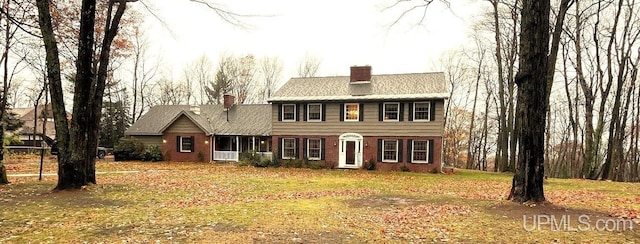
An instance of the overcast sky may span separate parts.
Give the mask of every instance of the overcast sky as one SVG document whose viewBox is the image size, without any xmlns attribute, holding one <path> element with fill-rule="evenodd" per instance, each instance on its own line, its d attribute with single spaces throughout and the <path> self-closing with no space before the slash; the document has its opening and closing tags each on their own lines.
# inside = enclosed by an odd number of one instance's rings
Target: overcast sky
<svg viewBox="0 0 640 244">
<path fill-rule="evenodd" d="M 242 14 L 263 16 L 242 18 L 249 28 L 239 28 L 224 22 L 213 12 L 202 5 L 183 0 L 150 0 L 156 14 L 166 25 L 161 24 L 155 17 L 148 17 L 145 23 L 154 49 L 160 50 L 166 68 L 173 68 L 173 77 L 178 78 L 184 65 L 204 54 L 215 63 L 222 52 L 228 52 L 240 55 L 253 54 L 257 57 L 268 55 L 281 57 L 285 65 L 283 80 L 296 75 L 298 63 L 307 53 L 322 59 L 319 76 L 348 75 L 350 65 L 371 65 L 374 74 L 411 73 L 434 71 L 433 62 L 446 50 L 459 49 L 469 34 L 468 27 L 482 4 L 477 1 L 469 0 L 456 1 L 451 10 L 439 4 L 431 6 L 422 26 L 414 26 L 422 13 L 418 12 L 404 19 L 396 26 L 389 28 L 390 24 L 401 15 L 403 4 L 389 11 L 382 11 L 386 6 L 390 6 L 396 0 L 325 0 L 321 1 L 301 0 L 274 0 L 214 1 L 225 3 L 230 10 Z"/>
</svg>

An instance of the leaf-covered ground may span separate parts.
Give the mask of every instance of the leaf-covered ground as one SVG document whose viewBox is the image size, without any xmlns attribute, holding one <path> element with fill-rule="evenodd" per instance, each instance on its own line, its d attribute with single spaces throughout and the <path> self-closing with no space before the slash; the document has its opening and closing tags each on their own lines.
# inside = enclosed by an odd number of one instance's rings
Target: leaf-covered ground
<svg viewBox="0 0 640 244">
<path fill-rule="evenodd" d="M 380 242 L 390 243 L 423 242 L 489 242 L 508 243 L 537 242 L 640 243 L 640 184 L 576 180 L 549 179 L 544 186 L 549 203 L 540 205 L 511 203 L 505 200 L 510 186 L 511 175 L 469 171 L 461 171 L 453 175 L 446 175 L 350 170 L 269 169 L 207 163 L 155 163 L 98 161 L 98 184 L 74 192 L 51 192 L 57 176 L 45 176 L 41 182 L 34 176 L 11 177 L 11 175 L 38 173 L 38 162 L 35 158 L 9 159 L 7 166 L 11 185 L 0 186 L 0 243 L 48 242 L 65 243 L 87 242 L 92 243 L 139 242 L 180 243 L 184 242 L 233 243 L 347 243 Z M 52 159 L 46 159 L 44 173 L 55 173 L 57 168 Z M 551 224 L 536 225 L 536 220 L 554 220 Z"/>
</svg>

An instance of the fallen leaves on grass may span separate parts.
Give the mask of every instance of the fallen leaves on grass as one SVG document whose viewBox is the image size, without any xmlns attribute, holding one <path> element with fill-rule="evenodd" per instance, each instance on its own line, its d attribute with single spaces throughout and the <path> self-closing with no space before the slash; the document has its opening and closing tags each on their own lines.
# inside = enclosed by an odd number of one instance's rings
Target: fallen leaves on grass
<svg viewBox="0 0 640 244">
<path fill-rule="evenodd" d="M 484 200 L 501 200 L 506 199 L 509 187 L 509 184 L 504 182 L 486 181 L 481 182 L 477 181 L 468 181 L 444 180 L 429 186 L 415 187 L 410 187 L 404 188 L 405 191 L 429 195 L 435 194 L 440 195 L 458 197 L 467 199 Z"/>
<path fill-rule="evenodd" d="M 246 201 L 264 200 L 284 200 L 313 199 L 325 197 L 360 197 L 373 195 L 379 192 L 369 189 L 364 189 L 356 189 L 336 190 L 324 191 L 302 192 L 286 193 L 272 194 L 262 195 L 253 197 L 249 197 Z"/>
<path fill-rule="evenodd" d="M 451 229 L 441 222 L 443 219 L 469 215 L 474 212 L 471 208 L 466 206 L 447 204 L 440 205 L 434 204 L 421 204 L 394 209 L 384 210 L 382 213 L 373 211 L 363 214 L 353 214 L 338 212 L 337 217 L 343 220 L 344 225 L 349 228 L 365 226 L 374 226 L 371 228 L 377 228 L 382 236 L 387 239 L 400 239 L 408 241 L 417 241 L 430 239 L 428 241 L 445 241 Z"/>
</svg>

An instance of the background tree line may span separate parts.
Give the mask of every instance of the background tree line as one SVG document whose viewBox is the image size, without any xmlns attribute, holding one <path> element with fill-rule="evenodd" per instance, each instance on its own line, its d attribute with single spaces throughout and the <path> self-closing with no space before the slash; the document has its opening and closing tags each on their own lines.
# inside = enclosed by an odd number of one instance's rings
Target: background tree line
<svg viewBox="0 0 640 244">
<path fill-rule="evenodd" d="M 551 32 L 558 30 L 558 54 L 554 71 L 556 77 L 548 83 L 549 104 L 545 129 L 545 174 L 550 177 L 598 179 L 621 181 L 640 181 L 638 176 L 640 157 L 638 150 L 640 119 L 640 90 L 636 87 L 640 57 L 640 43 L 636 42 L 640 34 L 640 4 L 633 0 L 597 1 L 563 1 L 552 1 Z M 515 74 L 518 68 L 519 36 L 521 2 L 516 0 L 488 0 L 485 12 L 478 20 L 473 30 L 474 43 L 447 55 L 436 65 L 445 72 L 452 97 L 446 109 L 447 119 L 445 126 L 445 162 L 456 167 L 498 171 L 514 171 L 517 152 L 517 141 L 513 139 L 517 127 Z M 564 10 L 566 14 L 561 26 L 553 26 L 555 17 Z"/>
</svg>

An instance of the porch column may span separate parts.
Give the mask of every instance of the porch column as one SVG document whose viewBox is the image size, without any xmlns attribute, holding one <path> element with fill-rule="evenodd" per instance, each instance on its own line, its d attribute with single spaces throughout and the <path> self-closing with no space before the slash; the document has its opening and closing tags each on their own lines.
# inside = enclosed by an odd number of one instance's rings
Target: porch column
<svg viewBox="0 0 640 244">
<path fill-rule="evenodd" d="M 209 147 L 210 153 L 210 161 L 214 161 L 214 136 L 212 135 L 211 134 L 209 139 L 210 143 L 210 149 Z"/>
<path fill-rule="evenodd" d="M 255 136 L 252 136 L 252 151 L 256 152 L 255 147 Z"/>
<path fill-rule="evenodd" d="M 236 140 L 236 150 L 234 151 L 239 152 L 241 151 L 242 144 L 240 140 L 239 136 L 235 136 Z"/>
<path fill-rule="evenodd" d="M 213 135 L 211 136 L 211 140 L 212 144 L 211 142 L 212 147 L 211 152 L 212 150 L 212 161 L 215 161 L 215 135 Z"/>
</svg>

